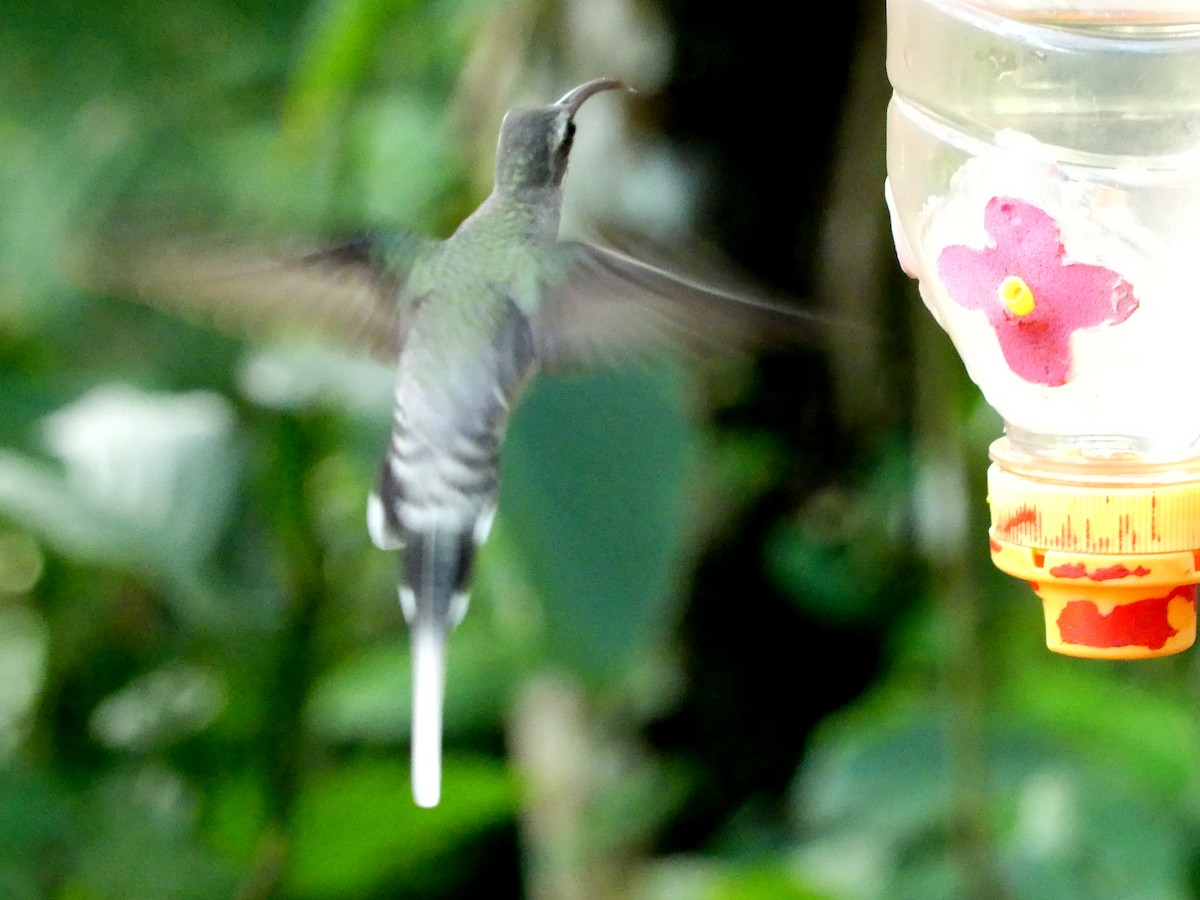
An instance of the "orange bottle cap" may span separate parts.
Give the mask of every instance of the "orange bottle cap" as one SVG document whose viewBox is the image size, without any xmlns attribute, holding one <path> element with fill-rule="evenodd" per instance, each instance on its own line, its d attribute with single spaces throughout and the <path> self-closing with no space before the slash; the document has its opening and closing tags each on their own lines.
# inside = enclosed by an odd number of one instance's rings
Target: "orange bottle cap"
<svg viewBox="0 0 1200 900">
<path fill-rule="evenodd" d="M 1087 465 L 1078 465 L 1068 478 L 1063 469 L 1038 474 L 1023 466 L 1011 467 L 996 442 L 988 477 L 991 518 L 990 540 L 993 562 L 1003 571 L 1028 581 L 1043 601 L 1048 647 L 1055 652 L 1091 658 L 1132 659 L 1169 655 L 1189 648 L 1196 639 L 1197 584 L 1200 580 L 1200 480 L 1178 480 L 1173 470 L 1151 471 L 1141 466 L 1130 479 L 1122 479 L 1120 461 L 1096 467 L 1096 483 L 1087 481 Z"/>
</svg>

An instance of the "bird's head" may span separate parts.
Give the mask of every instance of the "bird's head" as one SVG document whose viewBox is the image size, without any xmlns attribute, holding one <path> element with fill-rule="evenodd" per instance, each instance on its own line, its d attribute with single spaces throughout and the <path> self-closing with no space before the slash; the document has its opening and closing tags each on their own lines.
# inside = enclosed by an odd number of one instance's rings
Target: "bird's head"
<svg viewBox="0 0 1200 900">
<path fill-rule="evenodd" d="M 623 81 L 601 77 L 585 83 L 573 89 L 553 105 L 539 108 L 519 108 L 509 111 L 502 122 L 496 158 L 496 188 L 503 191 L 518 191 L 524 188 L 559 187 L 565 174 L 575 131 L 574 116 L 585 101 L 594 94 L 613 89 L 629 90 Z"/>
</svg>

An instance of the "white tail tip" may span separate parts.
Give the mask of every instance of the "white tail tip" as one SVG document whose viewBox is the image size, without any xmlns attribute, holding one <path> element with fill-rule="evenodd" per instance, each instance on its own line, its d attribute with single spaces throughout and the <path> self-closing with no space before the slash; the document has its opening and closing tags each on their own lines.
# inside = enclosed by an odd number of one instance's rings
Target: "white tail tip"
<svg viewBox="0 0 1200 900">
<path fill-rule="evenodd" d="M 445 659 L 445 636 L 437 626 L 421 623 L 414 625 L 412 637 L 413 710 L 411 756 L 411 777 L 414 802 L 423 809 L 437 806 L 440 800 L 441 780 L 442 718 L 446 664 Z"/>
</svg>

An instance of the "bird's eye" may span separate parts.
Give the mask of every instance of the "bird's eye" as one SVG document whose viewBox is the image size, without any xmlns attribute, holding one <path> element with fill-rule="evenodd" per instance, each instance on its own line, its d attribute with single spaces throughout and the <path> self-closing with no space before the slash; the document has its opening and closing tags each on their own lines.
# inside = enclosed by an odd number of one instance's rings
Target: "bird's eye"
<svg viewBox="0 0 1200 900">
<path fill-rule="evenodd" d="M 572 120 L 568 119 L 562 121 L 558 130 L 556 144 L 557 149 L 569 148 L 573 140 L 576 126 Z"/>
</svg>

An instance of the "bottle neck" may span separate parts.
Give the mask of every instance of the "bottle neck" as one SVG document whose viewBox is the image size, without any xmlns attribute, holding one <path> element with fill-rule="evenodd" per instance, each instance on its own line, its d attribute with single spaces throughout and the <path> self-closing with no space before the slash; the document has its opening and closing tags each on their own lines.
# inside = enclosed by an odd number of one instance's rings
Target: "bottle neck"
<svg viewBox="0 0 1200 900">
<path fill-rule="evenodd" d="M 1133 436 L 1119 435 L 1067 435 L 1036 433 L 1008 425 L 1005 436 L 994 442 L 989 449 L 989 456 L 1000 469 L 1031 478 L 1061 483 L 1087 485 L 1150 485 L 1200 481 L 1200 449 L 1193 445 L 1163 445 Z"/>
</svg>

